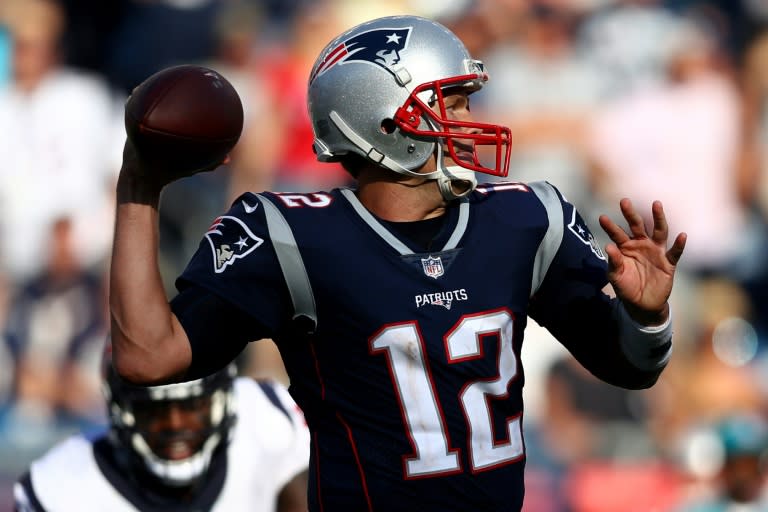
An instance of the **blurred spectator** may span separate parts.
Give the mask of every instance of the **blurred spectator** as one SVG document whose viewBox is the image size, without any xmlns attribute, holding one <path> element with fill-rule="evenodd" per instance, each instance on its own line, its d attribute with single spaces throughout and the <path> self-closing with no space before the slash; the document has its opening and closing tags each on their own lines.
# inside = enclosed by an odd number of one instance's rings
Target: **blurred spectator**
<svg viewBox="0 0 768 512">
<path fill-rule="evenodd" d="M 564 354 L 549 365 L 543 384 L 545 393 L 542 413 L 534 425 L 528 424 L 526 428 L 528 461 L 528 471 L 534 474 L 546 473 L 550 478 L 543 482 L 538 479 L 531 493 L 535 496 L 534 503 L 543 503 L 545 496 L 553 510 L 618 510 L 611 508 L 615 495 L 628 492 L 617 489 L 624 486 L 635 487 L 632 492 L 644 493 L 649 485 L 655 489 L 654 506 L 664 502 L 666 493 L 672 492 L 672 488 L 664 488 L 660 484 L 665 477 L 665 469 L 654 463 L 656 448 L 647 430 L 646 402 L 648 391 L 630 391 L 605 384 L 582 368 L 570 354 Z M 598 474 L 609 475 L 615 480 L 611 493 L 603 489 L 599 497 L 593 494 L 592 481 Z M 582 508 L 586 502 L 593 508 Z"/>
<path fill-rule="evenodd" d="M 5 337 L 9 342 L 16 361 L 15 392 L 13 399 L 13 412 L 6 426 L 13 436 L 14 423 L 36 422 L 56 428 L 62 424 L 98 421 L 101 415 L 98 369 L 106 331 L 106 309 L 105 290 L 101 272 L 94 274 L 81 267 L 75 253 L 73 228 L 70 219 L 61 219 L 55 223 L 49 237 L 50 246 L 46 252 L 50 258 L 44 271 L 23 285 L 11 305 Z"/>
<path fill-rule="evenodd" d="M 759 385 L 756 354 L 758 349 L 756 335 L 749 322 L 752 310 L 748 296 L 736 283 L 720 278 L 710 278 L 697 284 L 689 298 L 695 319 L 696 330 L 689 345 L 679 337 L 670 365 L 656 388 L 649 411 L 652 415 L 651 427 L 655 438 L 667 453 L 671 453 L 678 442 L 692 426 L 702 422 L 713 422 L 720 418 L 746 410 L 759 410 L 765 405 L 765 397 Z"/>
<path fill-rule="evenodd" d="M 678 502 L 683 482 L 675 467 L 663 460 L 651 459 L 644 461 L 629 462 L 604 461 L 593 459 L 572 469 L 568 476 L 565 491 L 569 501 L 568 512 L 668 512 Z"/>
<path fill-rule="evenodd" d="M 165 67 L 184 63 L 199 62 L 212 56 L 215 48 L 213 19 L 220 8 L 225 2 L 217 0 L 127 0 L 123 15 L 112 35 L 105 73 L 111 83 L 127 94 L 147 77 Z"/>
<path fill-rule="evenodd" d="M 11 64 L 11 45 L 10 36 L 7 29 L 2 20 L 2 16 L 0 16 L 0 87 L 4 86 L 10 78 Z"/>
<path fill-rule="evenodd" d="M 112 36 L 118 24 L 122 18 L 129 0 L 112 0 L 108 1 L 94 0 L 61 0 L 68 21 L 63 37 L 63 48 L 65 62 L 71 67 L 87 71 L 103 73 L 107 66 Z"/>
<path fill-rule="evenodd" d="M 0 159 L 3 163 L 0 173 L 0 267 L 16 280 L 22 280 L 40 272 L 46 261 L 46 239 L 54 219 L 65 215 L 71 217 L 76 255 L 85 264 L 93 264 L 103 259 L 111 243 L 112 224 L 106 212 L 112 211 L 112 189 L 121 155 L 115 142 L 122 127 L 122 116 L 115 99 L 101 79 L 68 69 L 61 64 L 60 41 L 65 21 L 60 5 L 55 0 L 8 0 L 3 11 L 13 40 L 12 80 L 0 89 Z"/>
<path fill-rule="evenodd" d="M 719 51 L 716 39 L 691 23 L 685 31 L 678 32 L 674 55 L 667 69 L 666 82 L 655 87 L 643 89 L 606 107 L 595 119 L 592 143 L 596 164 L 601 173 L 600 191 L 608 205 L 618 204 L 619 190 L 631 191 L 630 198 L 637 204 L 649 204 L 654 200 L 661 200 L 671 222 L 670 231 L 684 230 L 689 234 L 685 257 L 680 263 L 681 267 L 700 275 L 741 272 L 749 267 L 743 260 L 757 256 L 749 253 L 748 216 L 739 194 L 740 180 L 737 172 L 741 140 L 740 130 L 741 116 L 738 92 Z"/>
<path fill-rule="evenodd" d="M 528 0 L 470 0 L 457 2 L 459 5 L 440 13 L 439 21 L 455 33 L 468 49 L 469 53 L 477 58 L 484 59 L 489 52 L 498 44 L 510 43 L 520 29 L 526 15 Z M 493 77 L 492 83 L 496 81 L 496 73 Z"/>
<path fill-rule="evenodd" d="M 676 511 L 681 512 L 761 512 L 768 510 L 768 497 L 766 486 L 766 476 L 768 472 L 768 425 L 763 418 L 753 414 L 742 413 L 725 417 L 709 428 L 708 438 L 691 436 L 688 441 L 686 458 L 690 469 L 694 471 L 704 463 L 709 467 L 704 473 L 712 473 L 712 479 L 698 492 L 689 497 Z"/>
<path fill-rule="evenodd" d="M 267 83 L 268 79 L 258 67 L 258 59 L 268 42 L 260 34 L 265 23 L 264 13 L 250 0 L 232 0 L 221 10 L 215 22 L 216 55 L 208 64 L 229 79 L 242 99 L 245 116 L 243 133 L 231 156 L 227 205 L 245 191 L 257 192 L 270 189 L 274 180 L 275 168 L 282 140 L 292 134 L 286 133 L 278 110 L 272 100 Z M 197 232 L 194 240 L 200 238 Z"/>
<path fill-rule="evenodd" d="M 764 31 L 747 49 L 741 74 L 743 108 L 744 114 L 744 147 L 741 163 L 741 181 L 740 192 L 745 203 L 751 206 L 757 229 L 752 234 L 755 243 L 763 254 L 768 250 L 768 31 Z M 753 270 L 754 278 L 745 284 L 756 307 L 755 321 L 760 335 L 768 340 L 768 259 L 759 257 L 756 262 L 759 266 Z"/>
<path fill-rule="evenodd" d="M 256 70 L 267 80 L 270 99 L 274 105 L 277 117 L 268 121 L 270 125 L 276 123 L 285 135 L 279 143 L 274 189 L 278 191 L 306 192 L 330 188 L 348 183 L 350 178 L 340 165 L 319 164 L 313 151 L 312 144 L 314 137 L 306 106 L 306 85 L 311 68 L 318 53 L 339 31 L 340 5 L 332 1 L 325 0 L 303 5 L 296 14 L 292 24 L 282 40 L 263 55 Z"/>
<path fill-rule="evenodd" d="M 619 97 L 640 88 L 664 81 L 666 67 L 680 26 L 678 17 L 666 9 L 660 0 L 618 0 L 613 4 L 588 17 L 580 30 L 579 41 L 589 57 L 594 60 L 600 71 L 609 81 L 605 90 L 609 97 Z"/>
<path fill-rule="evenodd" d="M 493 78 L 478 96 L 481 107 L 491 111 L 496 118 L 511 127 L 514 147 L 511 157 L 509 178 L 518 181 L 548 180 L 556 183 L 567 199 L 578 206 L 587 220 L 591 221 L 590 209 L 594 204 L 587 161 L 584 155 L 582 137 L 589 114 L 595 108 L 601 92 L 601 77 L 589 64 L 576 53 L 573 44 L 575 13 L 555 2 L 539 1 L 532 3 L 521 27 L 519 40 L 510 40 L 500 45 L 486 56 L 486 63 Z"/>
<path fill-rule="evenodd" d="M 645 397 L 648 391 L 631 391 L 606 384 L 584 370 L 572 356 L 568 355 L 554 362 L 547 373 L 545 415 L 540 422 L 540 427 L 544 433 L 548 449 L 562 462 L 570 464 L 593 458 L 610 460 L 648 458 L 655 453 L 645 429 L 646 411 Z"/>
</svg>

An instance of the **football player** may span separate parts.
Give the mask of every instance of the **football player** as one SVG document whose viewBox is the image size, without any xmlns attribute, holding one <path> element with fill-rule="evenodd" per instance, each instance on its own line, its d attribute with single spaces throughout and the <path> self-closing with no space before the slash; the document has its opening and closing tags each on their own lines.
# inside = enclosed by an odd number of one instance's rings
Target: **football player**
<svg viewBox="0 0 768 512">
<path fill-rule="evenodd" d="M 290 378 L 290 392 L 304 411 L 312 434 L 309 492 L 309 510 L 400 511 L 519 511 L 523 505 L 525 450 L 521 430 L 523 371 L 520 352 L 528 316 L 545 326 L 593 373 L 611 384 L 634 389 L 653 385 L 671 354 L 671 317 L 668 300 L 686 236 L 681 233 L 669 245 L 667 224 L 661 203 L 652 204 L 653 224 L 648 229 L 628 198 L 620 201 L 628 232 L 604 215 L 599 222 L 613 241 L 603 251 L 576 210 L 552 184 L 542 182 L 477 184 L 476 172 L 506 177 L 511 139 L 509 128 L 473 120 L 469 101 L 489 77 L 482 63 L 472 58 L 461 41 L 442 25 L 417 16 L 380 17 L 350 29 L 326 45 L 308 76 L 308 106 L 315 134 L 314 148 L 320 162 L 339 161 L 356 179 L 356 187 L 309 193 L 246 193 L 213 223 L 177 284 L 180 294 L 167 304 L 156 261 L 158 201 L 163 184 L 175 178 L 172 172 L 142 161 L 128 142 L 120 178 L 110 297 L 116 368 L 128 381 L 158 382 L 207 374 L 228 363 L 249 341 L 269 337 L 277 343 Z M 226 343 L 210 343 L 211 333 L 225 333 Z"/>
<path fill-rule="evenodd" d="M 76 435 L 60 443 L 35 462 L 16 484 L 14 490 L 17 512 L 69 511 L 96 512 L 244 511 L 299 512 L 306 510 L 307 467 L 309 459 L 309 434 L 302 414 L 283 386 L 275 381 L 257 381 L 244 377 L 236 377 L 234 364 L 210 375 L 191 381 L 152 387 L 135 386 L 125 382 L 110 368 L 107 372 L 105 391 L 110 427 L 92 436 Z"/>
</svg>

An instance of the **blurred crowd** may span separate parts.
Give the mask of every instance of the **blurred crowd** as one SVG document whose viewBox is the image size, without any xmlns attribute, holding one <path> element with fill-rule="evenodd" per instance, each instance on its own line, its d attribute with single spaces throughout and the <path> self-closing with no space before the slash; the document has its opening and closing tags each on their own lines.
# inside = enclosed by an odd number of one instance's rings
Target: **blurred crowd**
<svg viewBox="0 0 768 512">
<path fill-rule="evenodd" d="M 599 237 L 598 215 L 617 217 L 618 199 L 626 196 L 647 213 L 653 199 L 662 199 L 673 231 L 690 234 L 671 302 L 675 317 L 674 356 L 655 388 L 626 392 L 595 380 L 537 325 L 529 326 L 523 353 L 526 382 L 527 511 L 536 512 L 727 511 L 734 502 L 753 506 L 737 510 L 768 510 L 768 451 L 768 119 L 768 2 L 753 0 L 173 0 L 0 0 L 0 499 L 0 509 L 10 505 L 10 484 L 32 459 L 67 434 L 102 425 L 106 419 L 99 366 L 107 331 L 106 288 L 114 203 L 113 195 L 124 139 L 123 104 L 133 88 L 152 73 L 171 65 L 194 62 L 216 69 L 233 83 L 243 99 L 246 117 L 243 135 L 226 167 L 174 183 L 163 194 L 161 212 L 161 263 L 169 297 L 174 294 L 173 280 L 197 246 L 209 222 L 244 190 L 311 191 L 346 185 L 348 176 L 338 166 L 316 163 L 304 98 L 308 72 L 320 49 L 340 30 L 371 17 L 408 12 L 434 18 L 451 27 L 486 65 L 492 80 L 471 100 L 480 117 L 512 127 L 513 149 L 509 180 L 550 180 L 576 205 Z M 286 378 L 274 346 L 266 341 L 252 344 L 239 361 L 243 374 Z"/>
</svg>

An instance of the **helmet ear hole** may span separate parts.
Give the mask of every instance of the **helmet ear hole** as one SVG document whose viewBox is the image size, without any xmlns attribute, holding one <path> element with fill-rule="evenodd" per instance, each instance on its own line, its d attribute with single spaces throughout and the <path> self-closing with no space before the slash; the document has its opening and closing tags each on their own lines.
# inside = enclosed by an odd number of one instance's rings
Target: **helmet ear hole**
<svg viewBox="0 0 768 512">
<path fill-rule="evenodd" d="M 386 118 L 381 121 L 380 128 L 382 132 L 386 134 L 391 134 L 395 132 L 397 128 L 397 126 L 394 120 L 390 118 Z"/>
</svg>

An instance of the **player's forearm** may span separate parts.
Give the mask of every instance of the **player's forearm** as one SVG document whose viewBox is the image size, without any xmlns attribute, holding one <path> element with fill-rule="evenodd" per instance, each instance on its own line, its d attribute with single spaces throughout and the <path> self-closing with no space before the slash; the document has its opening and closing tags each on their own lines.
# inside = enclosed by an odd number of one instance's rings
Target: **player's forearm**
<svg viewBox="0 0 768 512">
<path fill-rule="evenodd" d="M 157 263 L 158 243 L 158 217 L 159 187 L 142 186 L 122 175 L 117 188 L 118 201 L 110 276 L 110 305 L 113 352 L 113 361 L 119 374 L 131 381 L 146 384 L 166 381 L 183 372 L 190 360 L 189 349 L 185 334 L 170 310 Z"/>
</svg>

